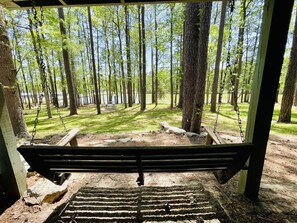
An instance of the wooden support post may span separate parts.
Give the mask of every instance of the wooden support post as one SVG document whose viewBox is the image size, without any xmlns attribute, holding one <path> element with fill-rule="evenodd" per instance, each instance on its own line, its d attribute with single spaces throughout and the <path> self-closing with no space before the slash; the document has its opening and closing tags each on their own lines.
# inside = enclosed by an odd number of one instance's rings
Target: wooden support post
<svg viewBox="0 0 297 223">
<path fill-rule="evenodd" d="M 263 20 L 256 67 L 253 80 L 252 95 L 251 102 L 249 108 L 249 113 L 246 132 L 246 142 L 254 143 L 255 147 L 252 152 L 249 161 L 249 166 L 248 171 L 242 171 L 239 187 L 239 190 L 252 199 L 258 199 L 258 196 L 263 168 L 267 144 L 271 123 L 275 101 L 275 97 L 277 90 L 285 49 L 294 0 L 288 0 L 284 1 L 280 0 L 265 0 Z"/>
<path fill-rule="evenodd" d="M 13 200 L 17 200 L 22 194 L 26 189 L 26 174 L 24 166 L 20 159 L 20 155 L 16 149 L 17 147 L 16 142 L 16 138 L 13 131 L 11 124 L 9 115 L 6 104 L 4 100 L 3 89 L 1 84 L 0 86 L 0 182 L 1 194 L 4 194 L 6 198 Z"/>
</svg>

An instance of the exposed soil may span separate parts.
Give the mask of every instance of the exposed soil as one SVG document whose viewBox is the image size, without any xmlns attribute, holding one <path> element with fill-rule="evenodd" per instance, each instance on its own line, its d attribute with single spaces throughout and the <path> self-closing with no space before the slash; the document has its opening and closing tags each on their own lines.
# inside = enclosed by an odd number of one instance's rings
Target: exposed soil
<svg viewBox="0 0 297 223">
<path fill-rule="evenodd" d="M 145 186 L 172 186 L 193 184 L 198 183 L 203 185 L 204 189 L 210 192 L 231 219 L 227 221 L 234 222 L 297 222 L 297 137 L 292 137 L 276 136 L 272 135 L 268 143 L 267 153 L 259 196 L 260 200 L 256 202 L 248 199 L 237 192 L 238 174 L 225 185 L 219 185 L 212 173 L 206 172 L 170 174 L 145 174 Z M 0 216 L 0 223 L 19 223 L 28 222 L 31 223 L 39 223 L 44 222 L 53 211 L 53 210 L 66 202 L 83 186 L 94 187 L 119 188 L 128 187 L 137 187 L 135 181 L 137 177 L 136 174 L 80 174 L 76 173 L 72 174 L 68 182 L 69 186 L 68 191 L 60 200 L 53 204 L 46 204 L 31 206 L 26 205 L 22 198 L 17 201 Z M 179 136 L 162 132 L 151 132 L 149 133 L 110 134 L 92 135 L 80 135 L 78 138 L 79 145 L 92 146 L 118 145 L 122 146 L 153 145 L 184 145 L 196 143 L 203 143 L 205 139 L 201 138 L 189 138 L 186 136 Z M 237 142 L 240 140 L 232 133 L 225 133 L 220 135 L 226 140 L 230 142 Z M 41 178 L 38 174 L 27 178 L 28 187 L 32 186 Z M 56 143 L 61 137 L 60 135 L 50 139 L 46 139 L 47 143 Z"/>
</svg>

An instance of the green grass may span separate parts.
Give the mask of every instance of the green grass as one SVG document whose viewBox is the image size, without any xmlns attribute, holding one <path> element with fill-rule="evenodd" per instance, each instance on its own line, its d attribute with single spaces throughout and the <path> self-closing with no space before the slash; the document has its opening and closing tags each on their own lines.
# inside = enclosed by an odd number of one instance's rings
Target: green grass
<svg viewBox="0 0 297 223">
<path fill-rule="evenodd" d="M 182 113 L 181 109 L 176 108 L 171 110 L 168 104 L 161 104 L 156 107 L 153 105 L 147 105 L 147 110 L 141 113 L 139 105 L 135 105 L 131 108 L 124 109 L 124 105 L 117 105 L 115 111 L 107 110 L 103 110 L 101 115 L 96 115 L 96 107 L 93 105 L 78 108 L 78 115 L 69 116 L 69 110 L 64 108 L 59 109 L 68 130 L 76 127 L 81 129 L 80 134 L 120 133 L 129 132 L 142 132 L 155 131 L 159 130 L 159 122 L 166 121 L 171 125 L 181 127 L 181 117 Z M 40 114 L 37 130 L 36 138 L 40 138 L 57 134 L 65 134 L 63 126 L 60 121 L 57 113 L 55 109 L 52 109 L 53 118 L 49 119 L 48 120 L 45 107 L 43 107 Z M 281 123 L 277 123 L 278 116 L 280 108 L 279 104 L 275 104 L 275 109 L 271 129 L 272 134 L 276 134 L 297 135 L 297 109 L 293 107 L 292 114 L 292 123 L 287 124 Z M 238 132 L 237 117 L 231 106 L 227 104 L 222 104 L 221 111 L 218 120 L 218 129 L 220 132 L 227 131 L 231 131 Z M 209 112 L 209 105 L 206 105 L 203 115 L 203 125 L 213 126 L 216 118 L 216 113 Z M 28 131 L 32 131 L 36 114 L 36 110 L 25 110 L 25 120 L 28 126 Z M 243 126 L 243 130 L 245 130 L 249 105 L 246 103 L 240 104 L 241 118 Z"/>
<path fill-rule="evenodd" d="M 60 109 L 61 114 L 68 130 L 77 127 L 81 129 L 80 133 L 83 134 L 115 133 L 124 132 L 142 132 L 155 131 L 159 129 L 159 123 L 162 121 L 167 121 L 172 125 L 179 126 L 181 122 L 181 109 L 176 109 L 170 110 L 168 105 L 161 104 L 156 107 L 153 105 L 148 105 L 146 111 L 140 112 L 140 105 L 135 105 L 131 108 L 124 109 L 123 105 L 117 105 L 115 111 L 103 110 L 101 115 L 96 115 L 96 106 L 90 106 L 80 107 L 78 110 L 78 115 L 69 116 L 69 110 L 64 108 Z M 47 118 L 46 109 L 42 108 L 38 124 L 36 137 L 39 138 L 56 134 L 64 134 L 64 129 L 58 115 L 53 108 L 53 117 L 50 119 Z M 25 110 L 25 118 L 29 131 L 33 129 L 34 122 L 36 114 L 36 110 Z"/>
</svg>

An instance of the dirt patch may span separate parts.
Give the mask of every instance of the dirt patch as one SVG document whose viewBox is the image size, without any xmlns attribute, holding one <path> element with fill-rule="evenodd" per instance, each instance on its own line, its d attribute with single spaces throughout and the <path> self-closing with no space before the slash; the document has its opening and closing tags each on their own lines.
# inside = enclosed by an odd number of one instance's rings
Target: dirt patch
<svg viewBox="0 0 297 223">
<path fill-rule="evenodd" d="M 268 145 L 267 152 L 260 192 L 260 201 L 254 203 L 237 192 L 238 175 L 231 179 L 226 185 L 219 185 L 214 176 L 209 172 L 184 173 L 174 174 L 145 174 L 145 186 L 169 187 L 181 185 L 193 185 L 202 184 L 205 190 L 210 192 L 223 208 L 228 215 L 232 222 L 297 222 L 297 143 L 297 137 L 293 137 L 271 136 Z M 56 208 L 68 201 L 83 186 L 93 187 L 122 188 L 137 187 L 136 180 L 138 175 L 134 174 L 86 174 L 74 173 L 68 181 L 69 190 L 62 199 L 53 204 L 46 204 L 31 206 L 27 206 L 21 198 L 17 201 L 0 216 L 0 223 L 22 222 L 39 223 L 44 222 L 53 211 Z M 149 133 L 109 134 L 93 135 L 79 135 L 78 140 L 79 145 L 86 146 L 104 146 L 108 145 L 117 146 L 139 146 L 162 145 L 187 145 L 195 143 L 201 144 L 206 139 L 197 137 L 190 138 L 184 135 L 180 136 L 163 132 L 151 132 Z M 221 136 L 229 142 L 238 142 L 239 140 L 234 133 L 226 133 Z M 28 186 L 34 185 L 40 177 L 38 174 L 27 179 Z M 49 139 L 43 140 L 49 143 L 55 143 L 63 136 L 56 136 Z"/>
</svg>

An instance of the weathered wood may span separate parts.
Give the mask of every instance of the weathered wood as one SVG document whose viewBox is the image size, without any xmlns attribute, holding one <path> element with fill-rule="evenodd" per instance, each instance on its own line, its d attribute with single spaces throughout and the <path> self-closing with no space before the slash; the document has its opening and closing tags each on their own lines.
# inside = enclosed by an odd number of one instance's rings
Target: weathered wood
<svg viewBox="0 0 297 223">
<path fill-rule="evenodd" d="M 22 193 L 26 190 L 26 175 L 24 167 L 21 161 L 20 156 L 17 152 L 16 147 L 17 147 L 16 142 L 16 138 L 13 132 L 7 107 L 4 98 L 3 92 L 2 85 L 0 85 L 0 177 L 1 179 L 0 183 L 1 195 L 6 195 L 10 199 L 18 199 Z"/>
<path fill-rule="evenodd" d="M 229 162 L 228 168 L 221 170 L 214 171 L 214 174 L 217 179 L 219 183 L 223 184 L 227 182 L 244 167 L 245 163 L 248 159 L 251 151 L 242 150 L 237 153 L 236 152 L 236 157 L 234 157 L 230 163 Z M 213 144 L 213 142 L 217 144 L 226 144 L 225 140 L 219 135 L 214 132 L 213 128 L 212 128 L 208 126 L 203 127 L 208 134 L 206 140 L 206 144 Z"/>
<path fill-rule="evenodd" d="M 241 183 L 239 188 L 247 197 L 257 199 L 259 191 L 266 151 L 274 106 L 275 98 L 278 86 L 285 49 L 294 0 L 283 1 L 279 0 L 266 0 L 265 2 L 261 34 L 257 59 L 256 67 L 253 80 L 252 95 L 249 111 L 246 133 L 246 137 L 245 141 L 253 143 L 256 149 L 252 150 L 248 166 L 248 172 L 244 170 L 240 181 Z"/>
<path fill-rule="evenodd" d="M 58 146 L 66 146 L 69 142 L 71 146 L 78 146 L 77 140 L 76 135 L 77 137 L 77 133 L 81 130 L 79 128 L 75 128 L 73 129 L 66 134 L 58 143 L 55 144 Z"/>
<path fill-rule="evenodd" d="M 63 172 L 106 172 L 129 173 L 139 173 L 138 184 L 143 185 L 143 172 L 177 172 L 194 171 L 217 170 L 225 170 L 237 163 L 236 159 L 243 153 L 249 153 L 254 146 L 251 144 L 232 144 L 230 145 L 214 145 L 192 146 L 179 146 L 163 147 L 159 146 L 151 147 L 76 147 L 66 148 L 62 146 L 22 146 L 17 149 L 33 169 L 52 181 L 56 181 L 57 174 Z"/>
<path fill-rule="evenodd" d="M 214 132 L 213 128 L 212 128 L 208 126 L 204 126 L 204 129 L 207 133 L 206 141 L 206 145 L 210 145 L 214 143 L 219 144 L 226 144 L 225 140 L 219 135 L 215 132 Z"/>
</svg>

